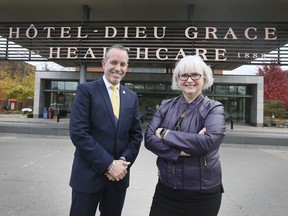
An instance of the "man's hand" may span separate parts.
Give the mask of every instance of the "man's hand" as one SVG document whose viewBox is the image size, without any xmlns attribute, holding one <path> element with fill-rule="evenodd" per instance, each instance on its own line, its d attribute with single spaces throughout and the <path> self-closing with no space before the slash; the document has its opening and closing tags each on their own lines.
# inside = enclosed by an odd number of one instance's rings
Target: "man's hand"
<svg viewBox="0 0 288 216">
<path fill-rule="evenodd" d="M 131 162 L 129 162 L 122 160 L 115 160 L 112 162 L 114 163 L 109 166 L 109 171 L 105 173 L 106 176 L 109 180 L 114 181 L 119 181 L 123 179 L 126 175 L 128 173 L 127 168 L 130 163 Z"/>
</svg>

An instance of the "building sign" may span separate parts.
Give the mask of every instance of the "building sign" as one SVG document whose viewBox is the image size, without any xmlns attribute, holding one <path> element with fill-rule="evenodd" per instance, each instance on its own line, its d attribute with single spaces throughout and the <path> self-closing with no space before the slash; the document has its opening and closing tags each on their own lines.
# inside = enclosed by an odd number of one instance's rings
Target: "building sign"
<svg viewBox="0 0 288 216">
<path fill-rule="evenodd" d="M 129 50 L 130 62 L 139 64 L 174 65 L 176 61 L 189 54 L 194 54 L 201 55 L 205 61 L 215 65 L 220 64 L 270 64 L 272 60 L 284 65 L 288 65 L 287 45 L 288 41 L 288 23 L 240 23 L 186 22 L 94 22 L 88 21 L 80 23 L 79 22 L 23 23 L 0 23 L 0 59 L 40 61 L 44 59 L 59 62 L 65 62 L 67 65 L 80 62 L 91 64 L 98 62 L 102 59 L 105 54 L 107 48 L 113 44 L 122 44 Z"/>
</svg>

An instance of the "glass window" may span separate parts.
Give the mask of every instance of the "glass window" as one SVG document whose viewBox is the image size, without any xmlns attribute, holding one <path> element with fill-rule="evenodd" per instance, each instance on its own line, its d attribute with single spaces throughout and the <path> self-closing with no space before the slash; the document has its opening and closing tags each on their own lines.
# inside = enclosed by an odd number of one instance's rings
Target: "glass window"
<svg viewBox="0 0 288 216">
<path fill-rule="evenodd" d="M 152 90 L 153 92 L 154 88 L 154 84 L 152 83 L 146 83 L 145 86 L 145 90 L 150 90 L 151 91 Z"/>
<path fill-rule="evenodd" d="M 203 89 L 202 93 L 205 95 L 212 94 L 213 92 L 213 90 L 214 86 L 211 87 L 207 88 L 209 89 Z"/>
<path fill-rule="evenodd" d="M 51 82 L 50 81 L 46 81 L 45 84 L 45 88 L 48 89 L 52 89 L 51 86 Z"/>
<path fill-rule="evenodd" d="M 76 90 L 77 86 L 78 86 L 78 82 L 66 81 L 65 84 L 65 90 Z"/>
<path fill-rule="evenodd" d="M 134 85 L 134 89 L 137 90 L 144 90 L 144 84 L 142 83 L 135 83 Z"/>
<path fill-rule="evenodd" d="M 229 86 L 229 94 L 232 95 L 237 95 L 238 87 L 239 86 Z"/>
<path fill-rule="evenodd" d="M 230 86 L 226 85 L 215 85 L 213 88 L 213 89 L 215 92 L 215 94 L 220 95 L 246 95 L 247 93 L 247 87 L 245 86 L 229 85 Z M 206 93 L 208 93 L 207 91 Z"/>
<path fill-rule="evenodd" d="M 125 83 L 125 86 L 130 89 L 133 90 L 134 88 L 134 84 L 132 83 Z"/>
<path fill-rule="evenodd" d="M 51 89 L 53 90 L 57 90 L 58 88 L 58 82 L 56 81 L 51 81 Z"/>
<path fill-rule="evenodd" d="M 246 86 L 238 86 L 238 95 L 246 95 Z"/>
<path fill-rule="evenodd" d="M 58 81 L 58 90 L 65 90 L 65 82 L 63 81 Z"/>
<path fill-rule="evenodd" d="M 214 87 L 215 93 L 216 94 L 225 95 L 229 94 L 228 86 L 222 85 L 217 85 Z"/>
<path fill-rule="evenodd" d="M 219 101 L 224 105 L 225 115 L 225 119 L 227 122 L 233 120 L 234 122 L 245 123 L 250 123 L 250 113 L 248 110 L 250 106 L 250 98 L 234 97 L 215 97 L 214 99 Z"/>
<path fill-rule="evenodd" d="M 155 86 L 155 90 L 158 91 L 165 91 L 166 89 L 166 85 L 161 83 L 156 83 Z"/>
</svg>

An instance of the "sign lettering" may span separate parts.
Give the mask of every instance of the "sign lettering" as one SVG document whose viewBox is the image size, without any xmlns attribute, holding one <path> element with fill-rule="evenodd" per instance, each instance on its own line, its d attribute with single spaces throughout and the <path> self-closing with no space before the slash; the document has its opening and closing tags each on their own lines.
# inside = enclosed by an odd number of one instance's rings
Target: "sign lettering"
<svg viewBox="0 0 288 216">
<path fill-rule="evenodd" d="M 49 60 L 73 60 L 77 59 L 83 62 L 95 59 L 102 59 L 105 54 L 107 48 L 113 44 L 123 44 L 129 51 L 130 61 L 152 62 L 156 60 L 158 64 L 172 63 L 180 59 L 186 55 L 194 54 L 202 56 L 204 60 L 214 62 L 247 62 L 256 58 L 261 58 L 263 62 L 271 48 L 285 45 L 287 42 L 288 23 L 269 23 L 265 24 L 261 23 L 245 23 L 241 24 L 237 23 L 210 23 L 194 22 L 193 25 L 188 22 L 142 22 L 138 24 L 126 22 L 87 22 L 80 23 L 74 22 L 64 23 L 31 23 L 21 24 L 17 23 L 7 24 L 0 23 L 0 58 L 12 59 L 19 59 L 19 54 L 16 58 L 16 54 L 22 53 L 23 60 L 37 60 L 40 56 Z M 284 59 L 284 64 L 288 64 L 287 57 L 282 58 L 281 50 L 276 54 L 268 54 L 273 57 Z M 11 41 L 27 49 L 26 51 L 19 49 L 14 53 L 15 47 Z M 288 51 L 284 49 L 283 53 Z"/>
</svg>

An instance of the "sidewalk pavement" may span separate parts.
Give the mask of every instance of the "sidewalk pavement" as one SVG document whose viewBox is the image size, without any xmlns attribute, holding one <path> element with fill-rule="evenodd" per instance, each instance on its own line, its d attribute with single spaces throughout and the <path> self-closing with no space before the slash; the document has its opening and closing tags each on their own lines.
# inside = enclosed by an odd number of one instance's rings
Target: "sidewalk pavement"
<svg viewBox="0 0 288 216">
<path fill-rule="evenodd" d="M 69 137 L 50 136 L 45 138 L 38 136 L 18 136 L 18 134 L 7 134 L 0 137 L 0 216 L 68 216 L 71 200 L 71 189 L 69 185 L 69 181 L 74 149 Z M 280 146 L 244 146 L 235 144 L 231 145 L 222 144 L 220 151 L 220 159 L 222 164 L 224 191 L 220 212 L 218 216 L 283 216 L 287 214 L 288 189 L 287 185 L 288 173 L 288 147 Z M 131 179 L 127 194 L 122 216 L 148 216 L 157 179 L 156 156 L 146 149 L 142 143 L 139 155 L 131 170 Z"/>
<path fill-rule="evenodd" d="M 29 119 L 25 116 L 19 115 L 0 115 L 0 216 L 62 216 L 69 215 L 69 211 L 71 199 L 71 189 L 69 185 L 69 180 L 74 151 L 74 147 L 69 138 L 63 131 L 68 132 L 69 119 L 62 119 L 58 122 L 54 119 Z M 220 154 L 223 171 L 223 182 L 225 191 L 223 195 L 221 208 L 218 216 L 282 216 L 287 215 L 288 188 L 287 184 L 288 174 L 288 128 L 262 128 L 240 125 L 234 125 L 233 131 L 227 124 L 227 134 L 226 138 L 229 142 L 223 143 L 220 149 Z M 139 155 L 131 170 L 131 180 L 122 216 L 148 216 L 157 179 L 156 156 L 146 149 L 142 143 Z M 253 145 L 235 143 L 230 140 L 243 141 L 243 137 L 248 141 L 254 141 Z M 270 140 L 262 145 L 258 145 L 259 140 Z M 279 145 L 279 138 L 285 141 L 286 145 Z M 59 134 L 54 133 L 58 130 Z"/>
</svg>

